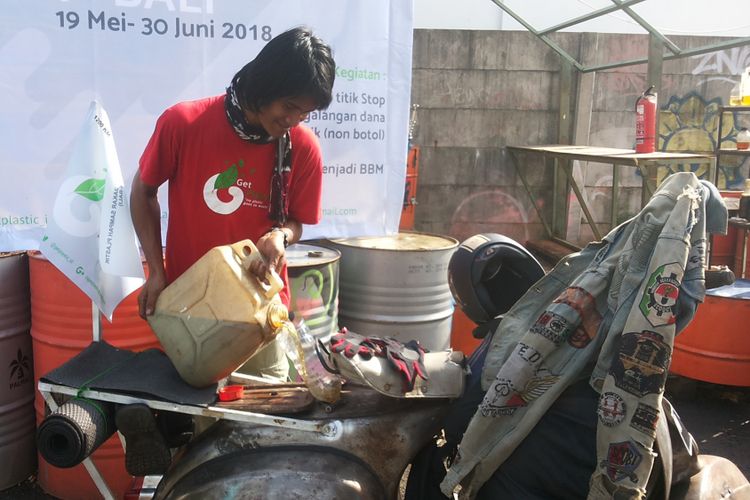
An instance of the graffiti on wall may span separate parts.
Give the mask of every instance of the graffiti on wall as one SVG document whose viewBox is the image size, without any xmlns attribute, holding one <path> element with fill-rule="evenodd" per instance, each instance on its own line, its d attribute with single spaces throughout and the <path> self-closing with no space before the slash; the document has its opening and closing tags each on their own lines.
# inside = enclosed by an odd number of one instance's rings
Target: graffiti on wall
<svg viewBox="0 0 750 500">
<path fill-rule="evenodd" d="M 621 73 L 613 72 L 608 74 L 607 78 L 602 83 L 604 90 L 615 95 L 632 98 L 638 97 L 650 86 L 647 82 L 647 78 L 645 74 L 635 73 Z M 668 94 L 676 90 L 678 86 L 674 76 L 670 75 L 663 75 L 661 82 L 661 93 Z"/>
<path fill-rule="evenodd" d="M 717 138 L 722 137 L 722 147 L 733 147 L 738 129 L 736 125 L 736 112 L 725 114 L 722 121 L 722 131 L 717 130 L 719 122 L 719 110 L 723 100 L 717 97 L 707 101 L 698 93 L 694 91 L 682 96 L 671 96 L 666 105 L 661 108 L 659 127 L 660 150 L 680 152 L 711 152 L 715 150 Z M 747 169 L 743 164 L 743 157 L 722 155 L 718 167 L 717 187 L 721 189 L 741 189 L 743 181 L 747 176 Z M 691 171 L 702 178 L 708 178 L 707 164 L 686 164 L 669 167 L 660 167 L 659 172 L 659 182 L 671 173 L 678 171 Z"/>
<path fill-rule="evenodd" d="M 699 61 L 692 71 L 692 75 L 709 75 L 705 80 L 722 80 L 734 83 L 738 80 L 724 75 L 740 75 L 746 66 L 750 66 L 750 46 L 743 46 L 700 55 L 692 56 L 691 59 Z"/>
</svg>

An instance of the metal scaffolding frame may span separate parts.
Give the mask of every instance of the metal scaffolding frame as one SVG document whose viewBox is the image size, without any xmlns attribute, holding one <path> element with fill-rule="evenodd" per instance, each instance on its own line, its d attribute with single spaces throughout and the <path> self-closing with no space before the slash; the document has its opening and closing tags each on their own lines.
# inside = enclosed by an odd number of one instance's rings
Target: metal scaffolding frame
<svg viewBox="0 0 750 500">
<path fill-rule="evenodd" d="M 660 51 L 657 57 L 661 56 L 662 61 L 697 55 L 750 44 L 750 37 L 733 38 L 723 42 L 689 49 L 682 49 L 631 9 L 630 6 L 640 3 L 646 0 L 611 0 L 612 5 L 566 21 L 545 29 L 537 30 L 518 14 L 505 4 L 503 0 L 490 0 L 556 52 L 566 61 L 579 71 L 584 73 L 632 65 L 647 63 L 651 60 L 651 49 L 648 58 L 626 60 L 592 66 L 585 66 L 553 41 L 547 35 L 578 24 L 618 11 L 622 11 L 648 32 L 652 39 L 656 41 L 659 46 L 667 49 L 666 53 Z"/>
<path fill-rule="evenodd" d="M 610 0 L 613 4 L 593 11 L 585 15 L 573 18 L 544 29 L 538 30 L 517 13 L 505 4 L 505 0 L 490 0 L 559 55 L 562 61 L 560 72 L 560 95 L 558 119 L 558 143 L 564 146 L 572 143 L 572 128 L 574 121 L 576 105 L 573 93 L 579 74 L 647 63 L 647 83 L 654 86 L 657 95 L 661 93 L 662 68 L 664 61 L 682 58 L 750 44 L 750 37 L 737 37 L 721 42 L 684 50 L 630 8 L 630 7 L 646 0 Z M 649 34 L 648 58 L 632 59 L 587 66 L 559 46 L 549 35 L 578 24 L 618 11 L 624 12 Z M 578 189 L 571 182 L 571 159 L 555 157 L 546 159 L 552 164 L 554 169 L 552 201 L 552 225 L 543 224 L 547 233 L 551 240 L 573 248 L 578 248 L 566 240 L 565 235 L 567 228 L 565 223 L 569 200 L 568 193 L 571 188 Z M 613 165 L 613 192 L 616 187 L 616 165 Z M 659 126 L 659 117 L 657 112 L 656 123 L 657 131 Z M 716 167 L 712 169 L 715 175 Z M 529 188 L 525 185 L 530 196 Z"/>
</svg>

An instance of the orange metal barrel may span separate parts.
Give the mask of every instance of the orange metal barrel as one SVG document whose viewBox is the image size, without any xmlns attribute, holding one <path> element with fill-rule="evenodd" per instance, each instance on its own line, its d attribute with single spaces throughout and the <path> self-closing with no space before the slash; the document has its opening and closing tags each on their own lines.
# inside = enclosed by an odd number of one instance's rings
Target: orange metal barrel
<svg viewBox="0 0 750 500">
<path fill-rule="evenodd" d="M 92 342 L 92 301 L 39 252 L 32 252 L 29 261 L 31 309 L 31 332 L 34 360 L 35 385 L 39 378 L 70 359 Z M 161 346 L 148 324 L 138 316 L 137 290 L 121 302 L 114 312 L 112 324 L 102 317 L 102 339 L 116 347 L 137 351 Z M 39 467 L 38 480 L 45 492 L 66 500 L 100 498 L 99 492 L 82 464 L 69 469 L 56 468 L 39 456 Z M 91 458 L 105 479 L 116 498 L 121 498 L 130 485 L 132 477 L 125 471 L 124 454 L 119 438 L 115 435 L 92 454 Z M 38 426 L 43 419 L 47 411 L 40 392 L 36 391 L 35 404 Z"/>
<path fill-rule="evenodd" d="M 477 325 L 462 311 L 460 307 L 456 307 L 452 318 L 451 335 L 450 345 L 453 350 L 460 351 L 464 353 L 467 357 L 472 354 L 475 349 L 481 344 L 481 339 L 477 339 L 473 337 L 473 331 Z"/>
<path fill-rule="evenodd" d="M 700 305 L 694 318 L 687 328 L 676 337 L 671 368 L 671 372 L 690 378 L 720 384 L 739 386 L 750 386 L 750 336 L 746 327 L 750 321 L 750 280 L 737 280 L 734 284 L 709 291 L 704 303 Z"/>
</svg>

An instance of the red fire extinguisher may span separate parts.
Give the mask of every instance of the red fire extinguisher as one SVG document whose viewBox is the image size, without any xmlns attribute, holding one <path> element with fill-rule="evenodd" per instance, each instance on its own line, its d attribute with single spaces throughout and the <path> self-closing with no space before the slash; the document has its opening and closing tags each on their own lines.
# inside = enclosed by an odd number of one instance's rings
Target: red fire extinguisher
<svg viewBox="0 0 750 500">
<path fill-rule="evenodd" d="M 657 101 L 657 94 L 653 92 L 654 86 L 652 85 L 638 97 L 635 104 L 636 112 L 636 142 L 635 149 L 636 153 L 654 153 L 656 144 L 656 123 Z"/>
</svg>

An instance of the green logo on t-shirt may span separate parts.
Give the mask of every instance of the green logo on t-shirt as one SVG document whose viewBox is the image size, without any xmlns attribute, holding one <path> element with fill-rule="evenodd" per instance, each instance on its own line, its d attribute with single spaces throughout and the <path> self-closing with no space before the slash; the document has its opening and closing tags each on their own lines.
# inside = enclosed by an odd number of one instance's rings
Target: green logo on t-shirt
<svg viewBox="0 0 750 500">
<path fill-rule="evenodd" d="M 214 189 L 218 190 L 221 189 L 228 188 L 236 183 L 239 176 L 238 165 L 241 169 L 244 165 L 244 161 L 240 159 L 237 164 L 233 164 L 228 168 L 224 171 L 219 174 L 214 183 Z"/>
<path fill-rule="evenodd" d="M 242 190 L 236 185 L 239 175 L 239 169 L 244 166 L 243 160 L 239 160 L 236 164 L 232 164 L 225 170 L 219 174 L 215 174 L 208 178 L 204 185 L 203 193 L 203 197 L 209 209 L 219 214 L 227 215 L 236 211 L 241 205 L 245 196 Z M 227 201 L 222 201 L 218 196 L 217 192 L 225 188 L 232 200 Z"/>
</svg>

